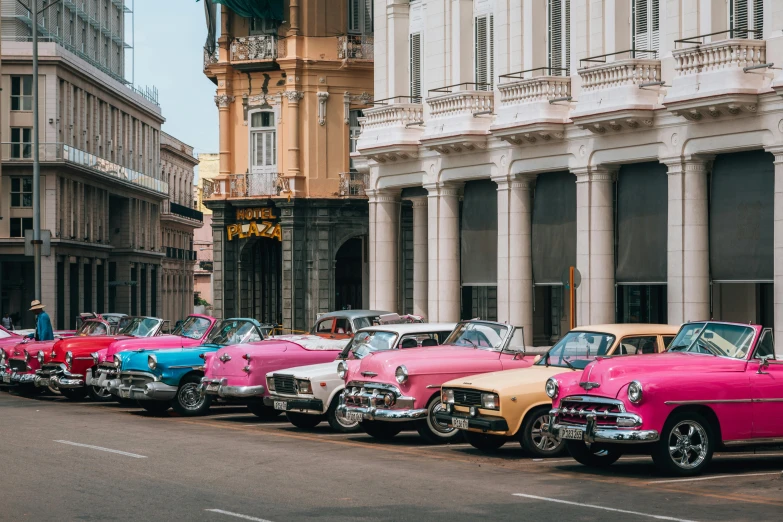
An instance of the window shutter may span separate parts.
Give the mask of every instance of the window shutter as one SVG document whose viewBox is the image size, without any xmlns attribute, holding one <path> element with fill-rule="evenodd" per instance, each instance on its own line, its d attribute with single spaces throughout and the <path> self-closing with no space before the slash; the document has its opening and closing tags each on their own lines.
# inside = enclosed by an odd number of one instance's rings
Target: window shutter
<svg viewBox="0 0 783 522">
<path fill-rule="evenodd" d="M 643 50 L 658 51 L 660 46 L 659 17 L 659 0 L 634 0 L 633 9 L 634 9 L 633 42 L 633 48 L 636 50 Z M 655 58 L 658 54 L 650 53 L 636 53 L 636 58 Z"/>
<path fill-rule="evenodd" d="M 475 82 L 481 84 L 487 82 L 487 19 L 484 17 L 479 17 L 475 19 Z"/>
<path fill-rule="evenodd" d="M 565 51 L 565 55 L 563 61 L 564 65 L 563 67 L 569 70 L 563 75 L 567 76 L 570 75 L 570 6 L 570 0 L 564 0 L 564 31 Z"/>
<path fill-rule="evenodd" d="M 651 0 L 650 9 L 650 29 L 649 34 L 650 48 L 651 50 L 660 51 L 660 17 L 659 0 Z"/>
<path fill-rule="evenodd" d="M 548 17 L 548 59 L 549 67 L 555 69 L 563 67 L 562 58 L 562 36 L 563 32 L 562 27 L 562 19 L 561 0 L 548 0 L 548 7 L 547 11 Z M 553 75 L 562 75 L 562 71 L 549 71 Z"/>
<path fill-rule="evenodd" d="M 753 21 L 753 28 L 756 32 L 752 34 L 752 39 L 763 39 L 763 0 L 753 0 L 752 10 L 753 9 L 752 15 Z"/>
<path fill-rule="evenodd" d="M 362 33 L 368 35 L 373 34 L 373 0 L 364 0 L 364 25 Z"/>
<path fill-rule="evenodd" d="M 634 39 L 633 46 L 634 50 L 649 50 L 648 26 L 649 22 L 648 17 L 648 0 L 634 0 Z"/>
<path fill-rule="evenodd" d="M 494 90 L 494 16 L 489 14 L 489 28 L 488 39 L 489 43 L 488 56 L 488 79 L 487 83 L 491 84 L 488 90 Z"/>
<path fill-rule="evenodd" d="M 361 0 L 349 0 L 348 9 L 348 32 L 355 33 L 361 32 L 361 15 L 360 10 Z"/>
<path fill-rule="evenodd" d="M 731 5 L 731 13 L 732 22 L 731 27 L 735 30 L 732 37 L 737 38 L 748 38 L 748 33 L 743 31 L 749 28 L 748 21 L 748 5 L 747 0 L 732 0 Z"/>
<path fill-rule="evenodd" d="M 420 33 L 410 34 L 410 96 L 413 97 L 420 98 L 421 94 L 421 37 Z"/>
</svg>

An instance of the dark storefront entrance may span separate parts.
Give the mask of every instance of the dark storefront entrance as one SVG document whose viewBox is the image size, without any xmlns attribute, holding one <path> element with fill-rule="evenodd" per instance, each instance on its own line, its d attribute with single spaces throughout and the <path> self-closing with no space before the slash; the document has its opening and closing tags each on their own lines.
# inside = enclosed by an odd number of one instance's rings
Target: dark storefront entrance
<svg viewBox="0 0 783 522">
<path fill-rule="evenodd" d="M 362 305 L 363 245 L 362 238 L 355 237 L 348 240 L 338 249 L 335 259 L 335 306 L 337 310 L 348 309 L 361 309 Z"/>
<path fill-rule="evenodd" d="M 462 319 L 480 318 L 490 320 L 497 320 L 497 246 L 498 230 L 497 207 L 497 184 L 490 180 L 467 181 L 464 188 L 464 197 L 461 212 L 460 251 L 462 288 L 462 298 L 461 315 Z"/>
</svg>

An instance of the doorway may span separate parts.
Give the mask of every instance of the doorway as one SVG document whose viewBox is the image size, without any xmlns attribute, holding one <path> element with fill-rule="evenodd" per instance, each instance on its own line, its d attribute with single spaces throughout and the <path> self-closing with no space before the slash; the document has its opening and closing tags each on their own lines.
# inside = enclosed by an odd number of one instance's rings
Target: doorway
<svg viewBox="0 0 783 522">
<path fill-rule="evenodd" d="M 345 242 L 339 249 L 335 257 L 335 310 L 352 309 L 361 309 L 363 293 L 362 281 L 363 267 L 363 243 L 361 237 L 354 237 Z"/>
</svg>

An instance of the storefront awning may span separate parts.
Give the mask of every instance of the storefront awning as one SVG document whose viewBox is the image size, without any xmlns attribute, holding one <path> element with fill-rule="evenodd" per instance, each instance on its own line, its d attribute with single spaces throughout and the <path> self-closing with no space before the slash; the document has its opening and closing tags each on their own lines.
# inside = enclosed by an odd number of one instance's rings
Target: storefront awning
<svg viewBox="0 0 783 522">
<path fill-rule="evenodd" d="M 576 178 L 571 172 L 557 172 L 538 175 L 535 191 L 532 221 L 532 258 L 534 283 L 538 285 L 560 284 L 564 272 L 568 267 L 576 265 Z"/>
<path fill-rule="evenodd" d="M 497 242 L 498 228 L 497 205 L 497 184 L 490 180 L 478 180 L 465 183 L 461 225 L 461 269 L 462 285 L 467 286 L 492 286 L 497 285 Z"/>
</svg>

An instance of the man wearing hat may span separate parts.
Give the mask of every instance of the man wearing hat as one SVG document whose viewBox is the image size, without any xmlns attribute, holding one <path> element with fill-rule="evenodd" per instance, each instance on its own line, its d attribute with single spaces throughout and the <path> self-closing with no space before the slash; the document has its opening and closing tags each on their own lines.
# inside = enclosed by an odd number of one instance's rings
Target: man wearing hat
<svg viewBox="0 0 783 522">
<path fill-rule="evenodd" d="M 53 330 L 49 316 L 44 310 L 45 306 L 38 300 L 32 300 L 30 311 L 34 312 L 36 319 L 36 326 L 34 336 L 35 341 L 47 341 L 54 340 Z"/>
</svg>

